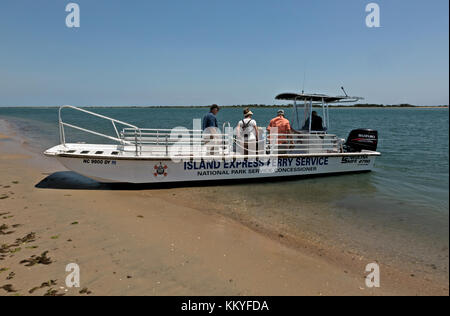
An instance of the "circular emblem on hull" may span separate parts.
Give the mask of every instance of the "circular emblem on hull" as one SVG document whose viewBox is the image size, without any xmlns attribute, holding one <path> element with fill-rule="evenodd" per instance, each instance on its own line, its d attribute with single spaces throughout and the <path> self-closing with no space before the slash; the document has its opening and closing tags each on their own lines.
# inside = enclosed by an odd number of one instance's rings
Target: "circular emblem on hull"
<svg viewBox="0 0 450 316">
<path fill-rule="evenodd" d="M 165 177 L 169 174 L 167 174 L 167 169 L 168 169 L 167 165 L 162 165 L 161 161 L 159 164 L 160 165 L 155 165 L 154 168 L 155 171 L 154 174 L 155 177 L 161 176 Z"/>
</svg>

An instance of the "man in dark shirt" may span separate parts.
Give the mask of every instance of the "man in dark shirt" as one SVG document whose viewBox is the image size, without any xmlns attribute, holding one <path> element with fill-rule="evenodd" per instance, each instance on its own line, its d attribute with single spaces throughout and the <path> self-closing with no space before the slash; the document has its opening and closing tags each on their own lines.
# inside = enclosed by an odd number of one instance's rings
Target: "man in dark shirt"
<svg viewBox="0 0 450 316">
<path fill-rule="evenodd" d="M 216 134 L 218 133 L 218 124 L 216 116 L 219 111 L 219 107 L 217 104 L 213 104 L 210 108 L 210 112 L 203 117 L 202 128 L 204 132 L 203 135 L 208 154 L 212 156 L 216 153 L 217 148 L 217 144 L 219 141 Z"/>
<path fill-rule="evenodd" d="M 206 130 L 208 128 L 218 128 L 218 124 L 216 116 L 219 111 L 219 107 L 217 104 L 213 104 L 210 109 L 210 112 L 203 117 L 202 128 L 204 130 Z"/>
<path fill-rule="evenodd" d="M 314 111 L 312 112 L 311 131 L 324 131 L 323 122 L 322 118 L 318 115 L 316 111 Z M 305 123 L 302 129 L 305 130 L 309 130 L 309 118 L 308 118 Z"/>
<path fill-rule="evenodd" d="M 314 131 L 322 131 L 324 130 L 322 118 L 318 115 L 316 111 L 313 111 L 312 114 L 312 121 L 311 130 Z"/>
</svg>

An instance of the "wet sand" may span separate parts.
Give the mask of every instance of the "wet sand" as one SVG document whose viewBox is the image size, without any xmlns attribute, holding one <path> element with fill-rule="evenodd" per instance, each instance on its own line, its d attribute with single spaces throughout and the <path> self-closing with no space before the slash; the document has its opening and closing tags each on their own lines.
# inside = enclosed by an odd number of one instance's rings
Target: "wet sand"
<svg viewBox="0 0 450 316">
<path fill-rule="evenodd" d="M 338 249 L 324 249 L 320 242 L 290 242 L 289 236 L 257 229 L 247 223 L 222 215 L 206 205 L 196 207 L 202 198 L 202 189 L 174 188 L 143 188 L 101 185 L 73 174 L 56 162 L 30 150 L 22 138 L 14 134 L 4 121 L 0 120 L 0 295 L 227 295 L 448 295 L 448 285 L 437 283 L 425 277 L 408 274 L 394 268 L 381 265 L 381 288 L 369 289 L 365 287 L 365 266 L 372 261 Z M 81 274 L 81 287 L 68 289 L 65 284 L 66 266 L 70 263 L 78 263 Z"/>
</svg>

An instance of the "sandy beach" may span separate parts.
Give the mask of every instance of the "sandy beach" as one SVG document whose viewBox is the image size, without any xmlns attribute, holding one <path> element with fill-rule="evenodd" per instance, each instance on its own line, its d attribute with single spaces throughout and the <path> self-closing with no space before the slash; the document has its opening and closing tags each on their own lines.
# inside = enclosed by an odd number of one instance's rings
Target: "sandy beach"
<svg viewBox="0 0 450 316">
<path fill-rule="evenodd" d="M 30 149 L 26 141 L 9 127 L 7 121 L 0 121 L 0 295 L 68 295 L 315 295 L 448 295 L 448 284 L 436 281 L 425 275 L 412 275 L 395 267 L 381 265 L 381 287 L 369 289 L 365 284 L 365 266 L 373 261 L 339 249 L 327 249 L 318 242 L 301 241 L 275 232 L 269 232 L 217 212 L 205 202 L 201 208 L 202 189 L 113 187 L 94 183 L 77 185 L 76 176 L 57 163 Z M 66 266 L 74 262 L 80 266 L 80 288 L 66 288 Z"/>
</svg>

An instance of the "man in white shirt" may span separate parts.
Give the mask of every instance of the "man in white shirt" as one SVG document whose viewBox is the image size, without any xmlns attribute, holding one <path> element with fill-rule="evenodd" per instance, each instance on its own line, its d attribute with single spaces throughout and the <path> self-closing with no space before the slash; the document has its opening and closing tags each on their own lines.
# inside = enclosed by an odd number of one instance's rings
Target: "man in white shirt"
<svg viewBox="0 0 450 316">
<path fill-rule="evenodd" d="M 253 114 L 247 107 L 244 112 L 244 119 L 240 121 L 237 126 L 237 135 L 238 153 L 244 154 L 248 156 L 249 150 L 251 154 L 256 154 L 257 152 L 258 133 L 258 129 L 256 121 L 252 119 Z"/>
</svg>

